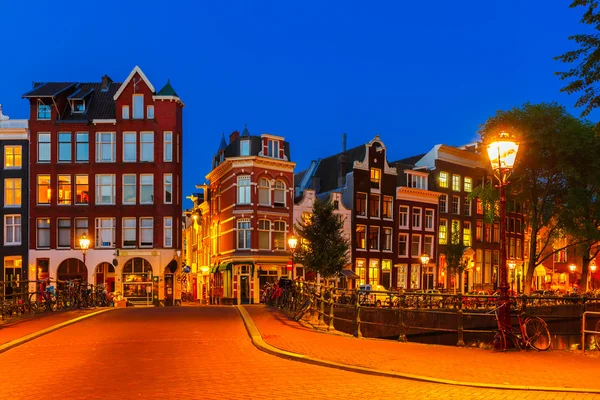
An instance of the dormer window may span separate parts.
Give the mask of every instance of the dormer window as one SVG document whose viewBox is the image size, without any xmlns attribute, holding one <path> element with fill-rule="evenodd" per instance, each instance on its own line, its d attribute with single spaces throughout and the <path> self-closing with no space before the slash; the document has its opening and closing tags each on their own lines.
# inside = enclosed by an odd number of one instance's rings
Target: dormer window
<svg viewBox="0 0 600 400">
<path fill-rule="evenodd" d="M 378 189 L 380 188 L 381 178 L 381 169 L 375 168 L 371 168 L 370 173 L 371 188 Z"/>
<path fill-rule="evenodd" d="M 47 120 L 51 119 L 51 112 L 50 105 L 46 105 L 42 103 L 38 103 L 37 118 L 39 120 Z"/>
<path fill-rule="evenodd" d="M 407 172 L 407 186 L 413 188 L 428 190 L 428 175 L 425 173 L 420 173 L 413 171 L 409 171 L 411 172 Z"/>
<path fill-rule="evenodd" d="M 249 140 L 245 139 L 241 140 L 240 141 L 240 156 L 249 156 L 250 154 L 250 144 Z"/>
<path fill-rule="evenodd" d="M 277 140 L 268 140 L 268 157 L 279 158 L 279 141 Z"/>
<path fill-rule="evenodd" d="M 72 112 L 75 113 L 84 113 L 85 111 L 85 101 L 82 99 L 76 99 L 71 101 Z"/>
</svg>

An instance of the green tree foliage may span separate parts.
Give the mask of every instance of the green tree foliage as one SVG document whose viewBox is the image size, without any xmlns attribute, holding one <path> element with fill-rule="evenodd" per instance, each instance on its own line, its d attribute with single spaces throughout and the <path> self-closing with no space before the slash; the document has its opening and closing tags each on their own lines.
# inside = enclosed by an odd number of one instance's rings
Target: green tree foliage
<svg viewBox="0 0 600 400">
<path fill-rule="evenodd" d="M 580 139 L 588 134 L 590 124 L 580 120 L 567 113 L 563 107 L 555 103 L 528 104 L 506 111 L 499 111 L 480 127 L 480 134 L 484 143 L 491 136 L 495 136 L 501 131 L 506 131 L 517 137 L 521 143 L 517 156 L 514 170 L 508 191 L 517 194 L 515 199 L 522 204 L 530 237 L 529 259 L 524 288 L 527 293 L 530 289 L 534 269 L 555 252 L 564 248 L 554 248 L 553 244 L 562 231 L 561 216 L 565 215 L 569 190 L 567 169 L 574 163 L 581 162 L 575 155 L 579 152 L 586 152 L 585 142 Z M 569 242 L 565 247 L 573 245 Z"/>
<path fill-rule="evenodd" d="M 481 202 L 483 210 L 484 220 L 487 223 L 493 223 L 498 215 L 499 191 L 493 187 L 491 183 L 489 183 L 482 186 L 478 186 L 473 189 L 471 193 L 469 193 L 468 197 L 471 202 L 476 202 L 478 198 Z"/>
<path fill-rule="evenodd" d="M 463 243 L 458 222 L 455 221 L 452 225 L 451 236 L 450 242 L 446 245 L 445 254 L 449 272 L 452 274 L 458 274 L 459 278 L 459 285 L 461 292 L 464 286 L 463 281 L 463 274 L 466 267 L 466 261 L 464 257 L 464 252 L 466 248 Z"/>
<path fill-rule="evenodd" d="M 577 64 L 565 72 L 555 72 L 561 80 L 569 81 L 567 85 L 560 90 L 569 94 L 578 93 L 582 93 L 576 103 L 576 107 L 584 107 L 581 117 L 586 116 L 594 109 L 600 106 L 600 94 L 598 91 L 598 83 L 600 80 L 600 10 L 597 0 L 574 0 L 570 6 L 571 8 L 580 7 L 587 7 L 580 22 L 589 26 L 594 30 L 590 33 L 573 35 L 568 38 L 575 42 L 579 48 L 575 50 L 569 51 L 559 56 L 554 59 L 569 64 Z"/>
<path fill-rule="evenodd" d="M 319 273 L 322 277 L 331 277 L 340 272 L 347 263 L 347 254 L 349 247 L 348 241 L 343 235 L 343 222 L 339 216 L 334 213 L 334 204 L 330 201 L 321 201 L 315 199 L 313 209 L 313 213 L 308 220 L 302 220 L 299 224 L 295 224 L 295 229 L 300 239 L 295 255 L 296 262 L 301 263 L 307 270 Z"/>
</svg>

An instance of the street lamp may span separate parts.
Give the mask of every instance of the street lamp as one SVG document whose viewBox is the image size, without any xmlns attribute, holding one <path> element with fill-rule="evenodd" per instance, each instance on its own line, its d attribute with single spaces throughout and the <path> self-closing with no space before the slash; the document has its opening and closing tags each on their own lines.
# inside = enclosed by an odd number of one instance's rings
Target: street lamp
<svg viewBox="0 0 600 400">
<path fill-rule="evenodd" d="M 423 281 L 424 272 L 426 266 L 428 265 L 430 258 L 427 254 L 422 254 L 420 257 L 421 262 L 422 266 L 422 279 Z M 426 289 L 428 288 L 424 288 L 423 282 L 422 281 L 422 286 L 425 290 Z"/>
<path fill-rule="evenodd" d="M 592 260 L 591 264 L 590 262 L 591 277 L 590 282 L 591 280 L 591 288 L 593 291 L 594 287 L 594 274 L 596 270 L 597 266 L 596 267 L 595 261 Z"/>
<path fill-rule="evenodd" d="M 298 240 L 295 236 L 292 235 L 288 240 L 288 245 L 291 251 L 291 258 L 292 280 L 294 277 L 294 256 L 295 250 L 297 246 Z"/>
<path fill-rule="evenodd" d="M 514 295 L 514 289 L 515 271 L 516 263 L 512 260 L 508 262 L 508 265 L 511 272 L 511 294 Z"/>
<path fill-rule="evenodd" d="M 511 139 L 507 132 L 501 132 L 498 137 L 487 145 L 487 151 L 494 174 L 499 183 L 500 199 L 499 209 L 500 213 L 500 219 L 499 223 L 500 227 L 500 291 L 498 316 L 499 324 L 505 329 L 510 331 L 511 327 L 510 304 L 508 293 L 508 279 L 506 245 L 506 186 L 509 182 L 508 179 L 513 170 L 519 146 L 519 143 Z M 494 343 L 494 348 L 501 350 L 506 350 L 506 340 L 502 344 L 499 340 Z"/>
<path fill-rule="evenodd" d="M 570 264 L 569 266 L 569 270 L 570 270 L 573 276 L 572 285 L 572 290 L 574 289 L 575 279 L 575 274 L 576 268 L 577 268 L 575 264 Z"/>
<path fill-rule="evenodd" d="M 85 234 L 79 238 L 79 245 L 81 249 L 83 256 L 83 260 L 84 266 L 86 263 L 86 254 L 89 248 L 90 243 L 90 239 Z"/>
</svg>

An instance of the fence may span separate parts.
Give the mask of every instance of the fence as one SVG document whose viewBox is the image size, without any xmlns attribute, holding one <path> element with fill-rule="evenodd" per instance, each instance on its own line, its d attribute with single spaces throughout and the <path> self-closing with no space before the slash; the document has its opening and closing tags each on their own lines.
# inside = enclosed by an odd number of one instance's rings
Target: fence
<svg viewBox="0 0 600 400">
<path fill-rule="evenodd" d="M 496 318 L 492 311 L 498 304 L 498 297 L 490 295 L 472 295 L 399 291 L 348 290 L 302 282 L 296 282 L 290 287 L 280 290 L 280 295 L 276 294 L 277 288 L 265 294 L 266 301 L 292 313 L 295 319 L 299 320 L 303 315 L 308 314 L 321 325 L 326 325 L 328 330 L 334 329 L 334 324 L 352 326 L 353 335 L 359 338 L 363 337 L 363 330 L 376 328 L 396 332 L 398 341 L 406 343 L 408 333 L 455 333 L 457 347 L 465 345 L 465 333 L 493 336 L 497 329 Z M 510 298 L 512 311 L 538 316 L 547 321 L 564 317 L 551 312 L 549 306 L 572 305 L 571 309 L 576 315 L 572 318 L 581 318 L 592 303 L 600 306 L 600 297 L 576 296 L 527 296 L 523 295 Z"/>
</svg>

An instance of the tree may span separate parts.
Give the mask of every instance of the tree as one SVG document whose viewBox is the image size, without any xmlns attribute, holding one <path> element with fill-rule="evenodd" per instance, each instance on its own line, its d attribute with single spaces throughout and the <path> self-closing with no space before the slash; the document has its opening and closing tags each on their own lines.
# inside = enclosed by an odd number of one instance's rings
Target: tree
<svg viewBox="0 0 600 400">
<path fill-rule="evenodd" d="M 560 217 L 565 215 L 565 209 L 569 192 L 569 188 L 566 170 L 571 164 L 579 162 L 573 155 L 589 151 L 581 139 L 588 132 L 589 124 L 572 116 L 561 106 L 555 103 L 527 104 L 507 111 L 499 111 L 482 125 L 479 132 L 485 144 L 487 135 L 496 135 L 500 131 L 506 130 L 521 140 L 521 144 L 517 157 L 509 191 L 516 194 L 516 200 L 522 204 L 530 240 L 528 263 L 524 287 L 525 293 L 530 293 L 534 269 L 553 254 L 575 244 L 570 242 L 559 248 L 553 247 L 555 241 L 562 233 L 563 224 Z"/>
<path fill-rule="evenodd" d="M 299 244 L 296 251 L 295 256 L 296 261 L 304 266 L 307 270 L 315 272 L 325 277 L 330 277 L 341 271 L 347 263 L 347 253 L 349 248 L 349 244 L 343 234 L 343 222 L 339 216 L 334 213 L 334 204 L 330 201 L 321 201 L 316 198 L 313 207 L 313 214 L 306 220 L 302 220 L 299 224 L 295 224 L 295 230 L 300 237 Z"/>
<path fill-rule="evenodd" d="M 464 285 L 463 280 L 464 271 L 467 265 L 464 253 L 466 247 L 461 239 L 460 229 L 457 221 L 452 224 L 451 239 L 445 248 L 445 253 L 448 269 L 454 275 L 459 274 L 459 286 L 462 294 Z"/>
<path fill-rule="evenodd" d="M 568 40 L 573 40 L 579 47 L 579 49 L 573 50 L 556 57 L 553 59 L 569 64 L 579 62 L 576 66 L 564 72 L 555 72 L 561 80 L 571 80 L 561 91 L 571 94 L 583 91 L 576 103 L 576 107 L 585 107 L 581 115 L 586 116 L 594 109 L 600 106 L 600 94 L 597 90 L 597 85 L 600 80 L 600 12 L 597 0 L 575 0 L 571 3 L 570 8 L 582 6 L 587 8 L 580 21 L 581 23 L 592 26 L 596 33 L 580 34 L 570 36 Z"/>
</svg>

